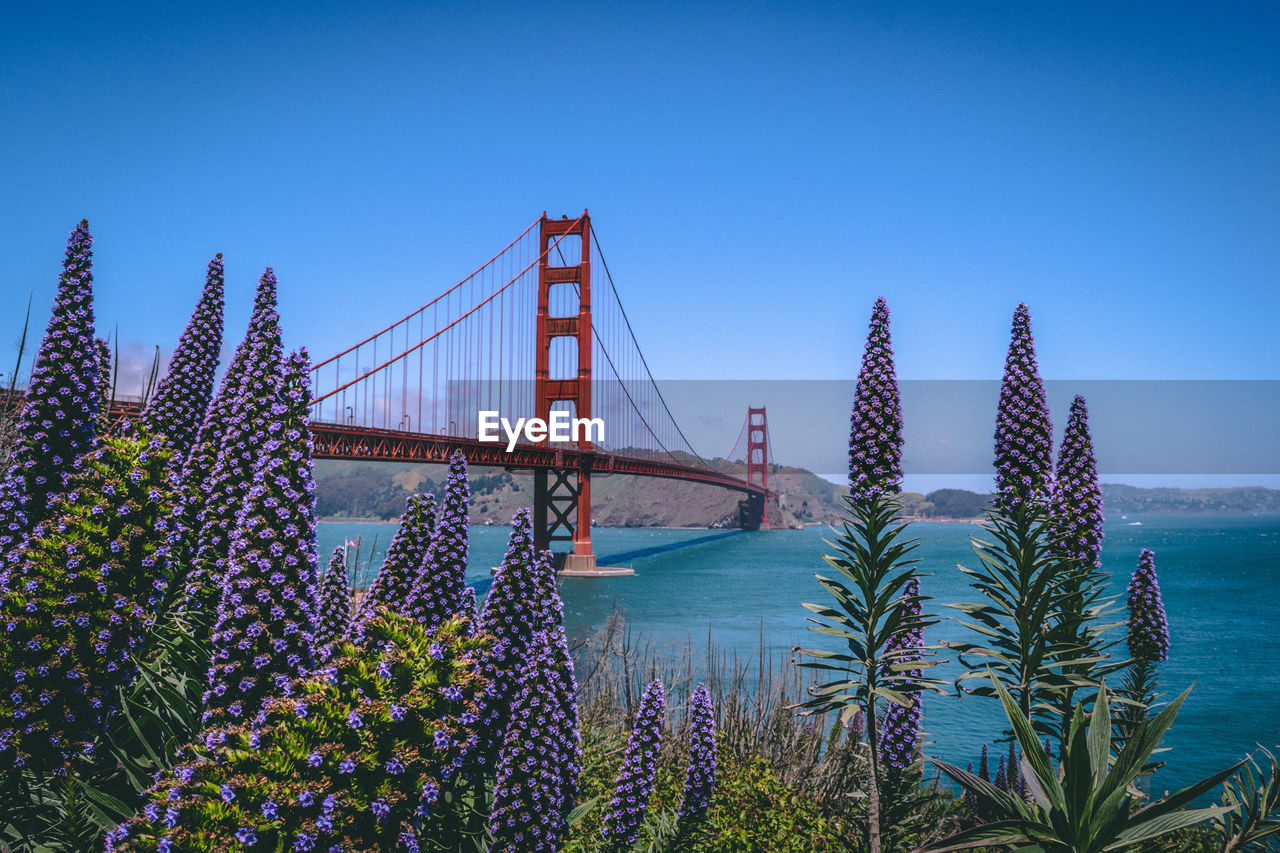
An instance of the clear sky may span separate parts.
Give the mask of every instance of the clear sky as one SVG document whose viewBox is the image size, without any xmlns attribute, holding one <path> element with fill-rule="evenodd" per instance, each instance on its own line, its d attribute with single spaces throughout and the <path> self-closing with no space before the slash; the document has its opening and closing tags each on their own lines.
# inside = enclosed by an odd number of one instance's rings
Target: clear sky
<svg viewBox="0 0 1280 853">
<path fill-rule="evenodd" d="M 660 378 L 851 378 L 875 296 L 889 298 L 900 373 L 909 378 L 998 378 L 1015 303 L 1031 304 L 1043 375 L 1052 378 L 1280 378 L 1280 8 L 1274 4 L 1085 3 L 748 3 L 10 4 L 0 25 L 0 347 L 16 342 L 29 293 L 43 327 L 67 233 L 84 216 L 94 232 L 99 321 L 128 344 L 171 348 L 195 302 L 209 256 L 227 253 L 229 333 L 242 333 L 256 277 L 268 263 L 278 271 L 286 342 L 324 357 L 418 306 L 475 267 L 538 216 L 588 209 L 654 375 Z"/>
</svg>

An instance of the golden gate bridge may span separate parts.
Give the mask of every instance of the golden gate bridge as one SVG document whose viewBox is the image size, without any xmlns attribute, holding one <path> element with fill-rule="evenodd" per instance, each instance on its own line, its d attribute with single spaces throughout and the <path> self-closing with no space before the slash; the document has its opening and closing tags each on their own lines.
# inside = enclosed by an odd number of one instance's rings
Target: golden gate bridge
<svg viewBox="0 0 1280 853">
<path fill-rule="evenodd" d="M 311 424 L 316 458 L 446 463 L 453 453 L 462 452 L 470 464 L 533 471 L 537 547 L 561 551 L 562 569 L 587 572 L 596 569 L 591 540 L 591 476 L 625 474 L 704 483 L 745 493 L 738 507 L 742 527 L 767 527 L 769 445 L 765 409 L 749 409 L 745 424 L 747 479 L 716 470 L 691 447 L 653 378 L 621 301 L 586 210 L 576 218 L 549 219 L 545 213 L 479 268 L 423 306 L 345 350 L 314 365 Z M 507 441 L 482 440 L 480 412 L 495 412 L 507 419 L 597 418 L 604 423 L 603 436 L 585 430 L 571 441 L 518 441 L 509 451 Z"/>
</svg>

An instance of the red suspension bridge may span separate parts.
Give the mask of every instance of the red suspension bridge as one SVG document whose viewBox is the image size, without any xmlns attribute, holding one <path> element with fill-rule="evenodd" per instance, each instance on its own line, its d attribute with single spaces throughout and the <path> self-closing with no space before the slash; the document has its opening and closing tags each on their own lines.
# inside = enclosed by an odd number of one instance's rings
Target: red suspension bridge
<svg viewBox="0 0 1280 853">
<path fill-rule="evenodd" d="M 744 528 L 767 526 L 768 444 L 764 409 L 750 409 L 745 423 L 747 480 L 717 471 L 693 450 L 671 413 L 639 347 L 586 211 L 575 219 L 541 217 L 482 266 L 430 302 L 369 337 L 314 366 L 312 424 L 317 458 L 442 462 L 460 450 L 471 464 L 530 470 L 534 473 L 534 522 L 539 547 L 565 551 L 563 567 L 590 571 L 596 566 L 591 543 L 591 476 L 627 474 L 704 483 L 745 493 L 738 507 Z M 494 413 L 510 425 L 536 418 L 545 424 L 580 422 L 576 435 L 553 441 L 528 428 L 513 440 L 505 430 L 481 431 L 481 412 Z"/>
</svg>

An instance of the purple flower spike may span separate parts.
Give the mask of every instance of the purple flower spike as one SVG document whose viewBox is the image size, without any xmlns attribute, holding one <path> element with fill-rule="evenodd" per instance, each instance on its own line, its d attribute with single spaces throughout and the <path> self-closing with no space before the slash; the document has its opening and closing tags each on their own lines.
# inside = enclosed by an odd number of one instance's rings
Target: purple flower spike
<svg viewBox="0 0 1280 853">
<path fill-rule="evenodd" d="M 361 603 L 359 621 L 363 622 L 374 615 L 376 608 L 385 607 L 400 615 L 409 615 L 409 609 L 420 568 L 426 558 L 436 524 L 436 506 L 434 496 L 428 494 L 410 496 L 407 500 L 401 523 L 390 543 L 384 563 L 368 589 Z"/>
<path fill-rule="evenodd" d="M 94 343 L 92 240 L 85 219 L 70 234 L 52 312 L 44 337 L 36 353 L 26 395 L 17 417 L 16 439 L 10 454 L 11 466 L 0 485 L 0 554 L 11 562 L 17 558 L 18 546 L 36 525 L 48 518 L 48 505 L 64 474 L 71 471 L 76 458 L 93 447 L 101 398 L 97 352 Z M 6 577 L 0 587 L 8 588 Z"/>
<path fill-rule="evenodd" d="M 282 348 L 276 301 L 276 277 L 269 267 L 260 279 L 248 330 L 235 355 L 212 403 L 208 407 L 198 441 L 187 454 L 182 471 L 183 510 L 182 524 L 194 546 L 182 601 L 187 608 L 200 609 L 217 605 L 222 574 L 225 570 L 236 519 L 251 486 L 251 479 L 244 476 L 265 453 L 266 431 L 272 420 L 272 407 L 278 403 Z"/>
<path fill-rule="evenodd" d="M 1103 500 L 1087 419 L 1088 414 L 1084 398 L 1076 395 L 1073 402 L 1057 465 L 1054 500 L 1059 547 L 1061 554 L 1086 569 L 1101 568 L 1099 554 L 1103 537 Z"/>
<path fill-rule="evenodd" d="M 635 843 L 648 806 L 657 767 L 657 760 L 662 738 L 662 728 L 665 710 L 665 692 L 660 681 L 656 680 L 647 687 L 642 698 L 624 756 L 622 768 L 616 780 L 615 793 L 605 817 L 602 832 L 602 837 L 615 839 L 629 845 Z"/>
<path fill-rule="evenodd" d="M 865 500 L 882 493 L 898 493 L 901 481 L 902 424 L 899 394 L 889 330 L 889 311 L 885 299 L 879 298 L 874 305 L 857 385 L 855 402 L 852 413 L 849 452 L 851 498 L 856 501 Z"/>
<path fill-rule="evenodd" d="M 997 500 L 1011 506 L 1033 498 L 1046 496 L 1050 489 L 1052 473 L 1052 428 L 1043 385 L 1037 366 L 1029 309 L 1025 304 L 1020 304 L 1015 311 L 999 401 L 995 438 L 997 489 Z"/>
<path fill-rule="evenodd" d="M 1143 549 L 1136 569 L 1129 584 L 1127 601 L 1129 613 L 1128 646 L 1133 658 L 1150 662 L 1162 662 L 1167 660 L 1170 642 L 1167 621 L 1154 562 L 1154 553 L 1148 549 Z"/>
<path fill-rule="evenodd" d="M 690 701 L 690 731 L 689 760 L 683 798 L 678 817 L 683 821 L 696 821 L 704 817 L 710 805 L 716 776 L 717 756 L 715 717 L 709 691 L 704 684 L 699 684 Z"/>
<path fill-rule="evenodd" d="M 916 760 L 921 728 L 922 708 L 919 688 L 912 685 L 911 680 L 921 678 L 924 672 L 919 669 L 905 671 L 906 681 L 894 684 L 908 699 L 909 704 L 904 707 L 894 702 L 888 703 L 880 738 L 880 749 L 883 763 L 898 770 L 905 770 Z M 893 636 L 885 650 L 886 654 L 899 651 L 892 659 L 897 663 L 919 661 L 923 659 L 921 650 L 924 645 L 924 627 L 918 624 Z M 916 622 L 921 618 L 919 579 L 914 577 L 904 587 L 901 605 L 904 610 L 904 619 Z M 891 674 L 886 666 L 886 676 Z"/>
<path fill-rule="evenodd" d="M 484 671 L 492 683 L 492 699 L 486 710 L 486 727 L 493 743 L 500 742 L 504 729 L 509 698 L 519 686 L 519 674 L 528 657 L 535 633 L 551 628 L 562 630 L 561 622 L 548 620 L 548 615 L 560 613 L 553 580 L 548 584 L 549 560 L 534 549 L 531 515 L 527 507 L 516 511 L 507 552 L 485 600 L 478 620 L 480 632 L 494 636 L 496 641 Z M 555 605 L 547 600 L 548 595 L 556 600 Z"/>
<path fill-rule="evenodd" d="M 212 395 L 214 375 L 218 366 L 223 334 L 224 271 L 222 257 L 220 252 L 210 261 L 201 298 L 170 360 L 166 374 L 142 415 L 142 424 L 150 433 L 165 435 L 180 456 L 185 455 L 196 440 Z"/>
<path fill-rule="evenodd" d="M 435 534 L 431 541 L 426 560 L 420 564 L 408 614 L 433 629 L 444 620 L 460 613 L 464 605 L 463 601 L 469 542 L 468 523 L 470 494 L 465 456 L 460 452 L 455 452 L 450 460 L 449 473 Z"/>
<path fill-rule="evenodd" d="M 206 724 L 238 706 L 250 717 L 277 691 L 277 684 L 307 672 L 316 585 L 315 505 L 311 437 L 307 416 L 309 360 L 304 352 L 288 357 L 276 401 L 270 409 L 271 419 L 265 430 L 264 452 L 254 470 L 252 487 L 236 521 L 213 632 L 213 662 L 209 671 L 209 690 L 205 692 Z"/>
<path fill-rule="evenodd" d="M 573 669 L 562 629 L 537 632 L 521 672 L 521 684 L 511 708 L 511 720 L 499 754 L 489 826 L 495 838 L 494 853 L 520 853 L 531 850 L 558 850 L 568 811 L 573 807 L 577 776 L 582 765 Z"/>
<path fill-rule="evenodd" d="M 107 341 L 101 338 L 94 338 L 94 349 L 97 361 L 98 391 L 99 395 L 98 408 L 97 435 L 104 435 L 108 432 L 110 425 L 110 406 L 112 390 L 112 361 L 110 347 Z"/>
<path fill-rule="evenodd" d="M 350 626 L 350 604 L 351 596 L 345 560 L 345 548 L 337 546 L 332 553 L 327 570 L 320 585 L 320 593 L 317 605 L 313 644 L 317 653 L 329 645 L 346 637 Z"/>
</svg>

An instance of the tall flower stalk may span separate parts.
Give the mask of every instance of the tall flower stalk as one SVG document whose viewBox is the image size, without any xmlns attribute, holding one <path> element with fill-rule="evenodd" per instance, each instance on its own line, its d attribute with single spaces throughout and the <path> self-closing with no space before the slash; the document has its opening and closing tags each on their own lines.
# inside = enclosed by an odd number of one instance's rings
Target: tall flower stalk
<svg viewBox="0 0 1280 853">
<path fill-rule="evenodd" d="M 209 263 L 204 287 L 199 301 L 169 362 L 168 370 L 142 414 L 142 423 L 150 433 L 162 435 L 170 441 L 180 457 L 185 455 L 196 440 L 209 405 L 222 344 L 223 327 L 224 271 L 222 256 L 220 252 Z"/>
<path fill-rule="evenodd" d="M 1049 628 L 1062 619 L 1072 572 L 1056 546 L 1052 498 L 1051 421 L 1038 368 L 1028 306 L 1020 304 L 1015 311 L 999 401 L 995 439 L 997 495 L 983 528 L 987 538 L 971 538 L 972 546 L 979 561 L 979 568 L 960 567 L 985 601 L 952 605 L 964 615 L 959 622 L 979 636 L 976 642 L 955 643 L 961 664 L 969 670 L 957 679 L 957 685 L 973 694 L 995 697 L 997 693 L 985 678 L 988 667 L 1014 697 L 1023 715 L 1034 720 L 1038 731 L 1047 736 L 1062 737 L 1054 701 L 1068 682 L 1056 669 L 1076 663 L 1083 657 L 1079 648 Z M 963 686 L 969 678 L 984 678 L 975 688 Z"/>
<path fill-rule="evenodd" d="M 434 536 L 431 540 L 426 559 L 419 564 L 409 607 L 410 616 L 432 627 L 460 613 L 464 606 L 464 593 L 469 544 L 468 522 L 470 498 L 466 458 L 461 452 L 455 452 L 450 459 L 449 472 Z"/>
<path fill-rule="evenodd" d="M 1121 707 L 1117 722 L 1122 738 L 1127 738 L 1146 718 L 1157 697 L 1158 664 L 1167 660 L 1170 646 L 1168 626 L 1155 565 L 1154 553 L 1148 549 L 1142 549 L 1138 564 L 1131 578 L 1127 591 L 1128 619 L 1128 646 L 1131 658 L 1124 677 L 1120 693 L 1129 703 Z"/>
<path fill-rule="evenodd" d="M 818 712 L 837 709 L 849 718 L 860 709 L 865 716 L 869 744 L 868 843 L 872 853 L 882 853 L 881 802 L 882 773 L 880 754 L 882 705 L 910 706 L 906 691 L 923 687 L 938 688 L 938 682 L 907 670 L 925 670 L 934 663 L 917 658 L 917 651 L 905 643 L 933 621 L 903 605 L 903 594 L 916 575 L 916 560 L 909 557 L 919 541 L 906 539 L 907 523 L 898 521 L 902 439 L 899 397 L 890 344 L 888 308 L 881 298 L 873 310 L 851 418 L 850 492 L 842 534 L 834 542 L 838 554 L 823 556 L 840 578 L 816 577 L 836 601 L 836 607 L 805 603 L 804 607 L 817 615 L 809 629 L 842 639 L 846 650 L 799 649 L 808 659 L 802 665 L 828 674 L 830 681 L 814 688 L 805 707 Z"/>
<path fill-rule="evenodd" d="M 689 755 L 683 797 L 678 816 L 682 822 L 695 823 L 704 818 L 710 806 L 717 772 L 717 749 L 715 715 L 709 691 L 704 684 L 698 684 L 689 702 Z"/>
<path fill-rule="evenodd" d="M 528 656 L 521 668 L 519 689 L 512 698 L 510 721 L 498 755 L 489 828 L 494 840 L 493 853 L 521 853 L 532 850 L 557 851 L 566 828 L 566 816 L 573 805 L 581 759 L 574 675 L 562 627 L 537 631 L 531 639 Z"/>
<path fill-rule="evenodd" d="M 367 590 L 361 602 L 357 623 L 362 623 L 373 616 L 380 606 L 407 617 L 415 585 L 428 551 L 436 521 L 436 506 L 434 497 L 427 493 L 408 496 L 400 525 L 393 536 L 382 566 Z"/>
<path fill-rule="evenodd" d="M 1073 401 L 1058 460 L 1052 506 L 1055 549 L 1063 564 L 1062 605 L 1059 619 L 1053 627 L 1059 648 L 1070 656 L 1062 664 L 1063 685 L 1055 698 L 1060 724 L 1060 740 L 1064 742 L 1070 727 L 1072 709 L 1077 698 L 1089 699 L 1105 676 L 1115 671 L 1116 666 L 1107 662 L 1109 648 L 1115 643 L 1107 639 L 1106 632 L 1115 625 L 1102 623 L 1103 617 L 1112 612 L 1113 598 L 1108 595 L 1109 576 L 1101 570 L 1100 552 L 1103 538 L 1103 502 L 1084 397 L 1076 396 Z"/>
<path fill-rule="evenodd" d="M 656 680 L 648 685 L 641 699 L 631 734 L 624 754 L 623 763 L 615 782 L 615 792 L 605 816 L 601 836 L 617 845 L 629 847 L 636 842 L 641 824 L 647 811 L 656 773 L 665 711 L 665 693 L 661 681 Z"/>
<path fill-rule="evenodd" d="M 918 759 L 922 714 L 921 690 L 912 682 L 923 678 L 924 670 L 912 668 L 903 673 L 911 680 L 905 682 L 899 692 L 906 704 L 888 703 L 879 744 L 881 764 L 896 772 L 905 773 Z M 902 597 L 903 619 L 914 626 L 895 635 L 886 646 L 885 653 L 891 653 L 897 658 L 899 666 L 922 662 L 925 647 L 919 577 L 912 577 L 905 586 Z"/>
<path fill-rule="evenodd" d="M 199 438 L 185 458 L 182 475 L 183 508 L 182 521 L 190 550 L 182 602 L 187 610 L 210 610 L 217 605 L 222 575 L 226 568 L 236 519 L 252 483 L 243 473 L 252 470 L 264 452 L 265 432 L 278 389 L 283 353 L 276 301 L 277 282 L 272 268 L 268 268 L 260 279 L 248 329 L 205 416 Z"/>
<path fill-rule="evenodd" d="M 351 618 L 351 591 L 348 579 L 344 547 L 340 546 L 333 550 L 327 569 L 320 583 L 313 634 L 313 650 L 317 658 L 325 657 L 332 644 L 346 638 L 350 628 Z"/>
<path fill-rule="evenodd" d="M 205 695 L 205 724 L 251 718 L 265 702 L 308 669 L 316 583 L 316 540 L 310 430 L 307 423 L 309 361 L 304 353 L 289 357 L 280 385 L 279 400 L 271 407 L 263 455 L 254 469 L 254 483 L 237 519 L 227 570 L 222 576 L 221 595 L 213 636 L 213 659 L 209 674 L 209 688 Z"/>
<path fill-rule="evenodd" d="M 62 476 L 71 471 L 77 458 L 94 446 L 100 401 L 97 349 L 94 342 L 92 243 L 87 220 L 81 220 L 69 237 L 52 313 L 34 361 L 28 388 L 19 413 L 9 469 L 0 485 L 0 557 L 11 565 L 19 553 L 15 545 L 23 541 L 35 526 L 47 518 L 50 499 L 62 485 Z M 0 588 L 7 588 L 7 570 L 3 571 Z"/>
</svg>

